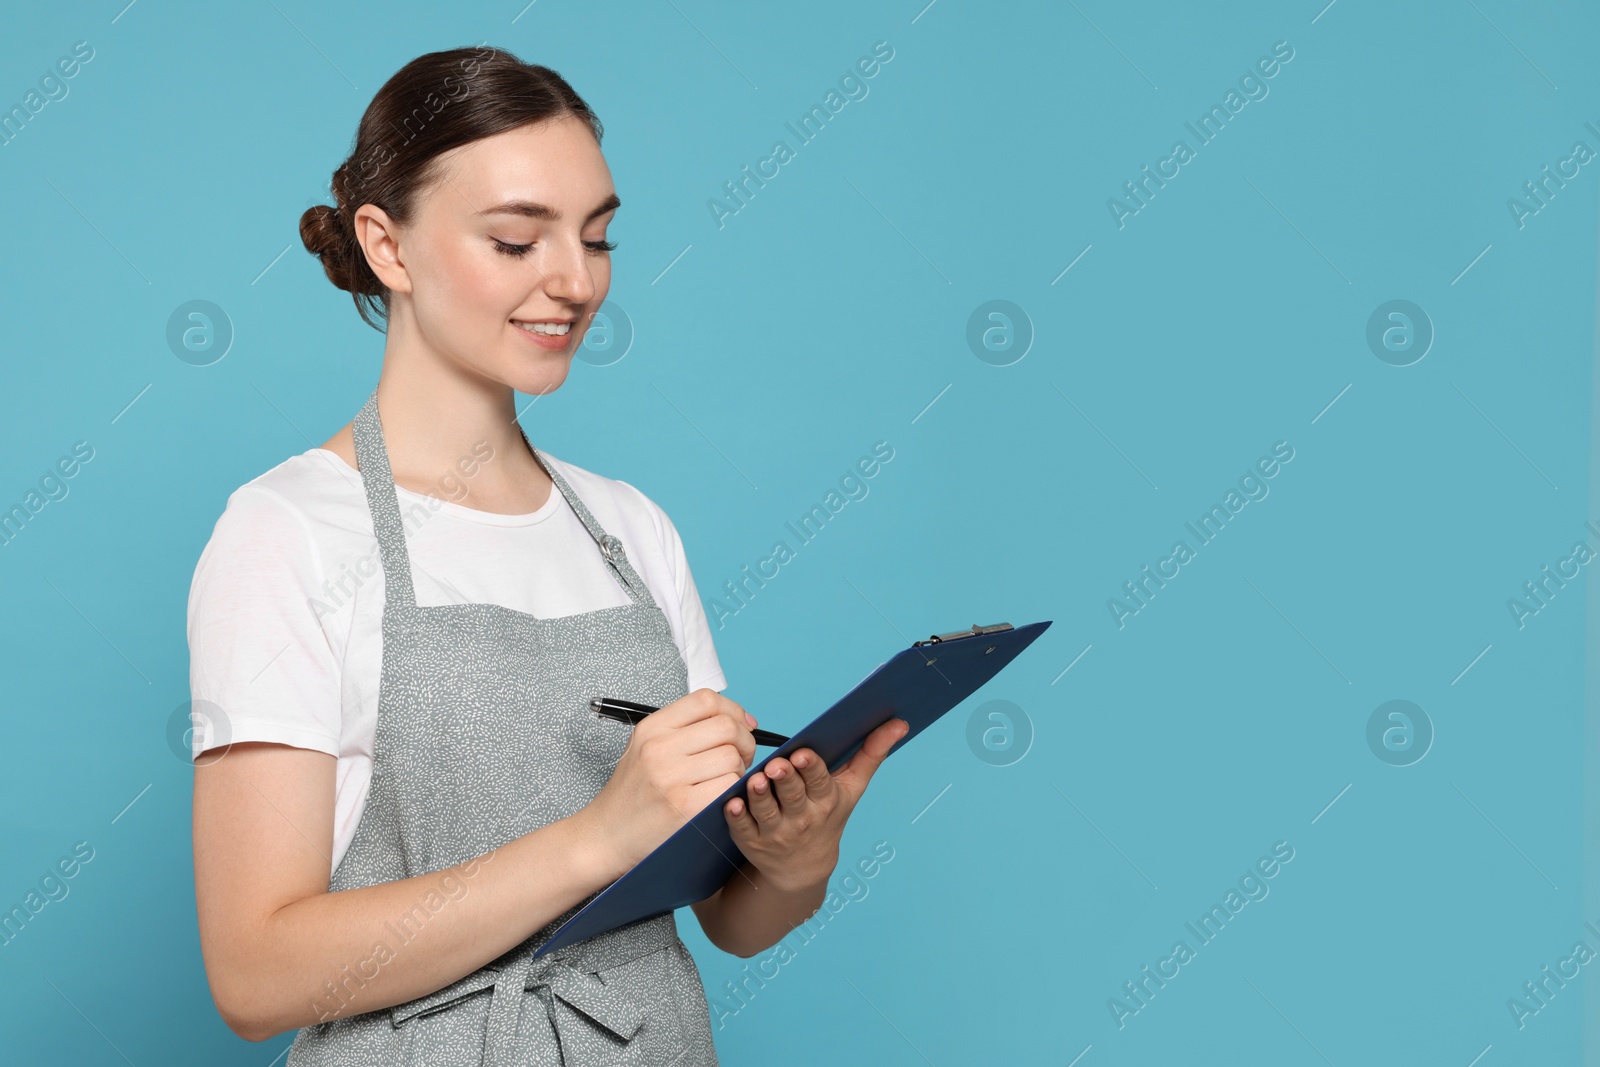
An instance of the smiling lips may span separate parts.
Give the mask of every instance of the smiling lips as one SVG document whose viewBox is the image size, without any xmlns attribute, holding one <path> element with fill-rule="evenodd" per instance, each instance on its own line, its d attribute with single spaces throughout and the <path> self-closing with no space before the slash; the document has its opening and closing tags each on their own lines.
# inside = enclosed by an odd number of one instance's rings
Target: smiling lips
<svg viewBox="0 0 1600 1067">
<path fill-rule="evenodd" d="M 566 348 L 574 320 L 543 320 L 526 322 L 513 319 L 513 324 L 527 337 L 539 346 L 548 350 L 557 351 Z"/>
</svg>

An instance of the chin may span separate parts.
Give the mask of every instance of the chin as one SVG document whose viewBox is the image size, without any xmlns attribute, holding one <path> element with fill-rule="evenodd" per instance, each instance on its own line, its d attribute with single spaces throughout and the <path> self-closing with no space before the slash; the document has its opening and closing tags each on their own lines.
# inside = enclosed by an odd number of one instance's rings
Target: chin
<svg viewBox="0 0 1600 1067">
<path fill-rule="evenodd" d="M 546 366 L 535 368 L 523 368 L 499 379 L 517 392 L 535 396 L 553 392 L 565 382 L 570 366 L 570 355 L 552 354 L 545 357 Z"/>
</svg>

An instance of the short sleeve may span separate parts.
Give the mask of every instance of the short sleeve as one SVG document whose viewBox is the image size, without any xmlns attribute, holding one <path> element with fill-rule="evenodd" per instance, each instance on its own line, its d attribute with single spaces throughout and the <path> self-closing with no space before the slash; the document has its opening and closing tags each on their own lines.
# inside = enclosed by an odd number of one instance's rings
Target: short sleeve
<svg viewBox="0 0 1600 1067">
<path fill-rule="evenodd" d="M 691 573 L 683 544 L 674 525 L 663 509 L 646 495 L 635 489 L 646 502 L 660 532 L 663 554 L 671 573 L 679 604 L 689 689 L 710 688 L 719 692 L 727 688 L 727 682 L 722 670 L 712 638 L 707 618 Z"/>
<path fill-rule="evenodd" d="M 314 608 L 323 580 L 321 560 L 307 523 L 290 502 L 266 487 L 246 485 L 231 495 L 197 564 L 189 594 L 187 622 L 192 700 L 209 702 L 214 728 L 196 731 L 191 745 L 195 756 L 211 746 L 244 741 L 272 742 L 339 755 L 341 683 L 338 661 Z"/>
</svg>

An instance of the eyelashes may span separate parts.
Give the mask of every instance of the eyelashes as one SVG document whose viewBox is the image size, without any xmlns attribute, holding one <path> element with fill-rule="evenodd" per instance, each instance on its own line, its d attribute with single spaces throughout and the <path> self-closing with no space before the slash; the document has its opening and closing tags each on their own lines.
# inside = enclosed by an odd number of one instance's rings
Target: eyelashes
<svg viewBox="0 0 1600 1067">
<path fill-rule="evenodd" d="M 532 244 L 517 245 L 504 242 L 492 238 L 496 251 L 509 256 L 518 257 L 524 256 L 533 248 Z"/>
<path fill-rule="evenodd" d="M 497 252 L 510 256 L 519 258 L 528 254 L 535 245 L 531 244 L 510 244 L 495 238 L 491 238 Z M 585 249 L 592 253 L 608 253 L 615 250 L 617 245 L 614 241 L 587 241 L 583 242 Z"/>
</svg>

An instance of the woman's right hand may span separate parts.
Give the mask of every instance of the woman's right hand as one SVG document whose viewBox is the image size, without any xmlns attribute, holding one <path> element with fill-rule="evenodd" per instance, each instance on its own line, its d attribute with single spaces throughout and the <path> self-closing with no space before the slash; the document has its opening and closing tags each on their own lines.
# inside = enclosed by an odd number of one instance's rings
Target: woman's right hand
<svg viewBox="0 0 1600 1067">
<path fill-rule="evenodd" d="M 740 705 L 709 688 L 700 688 L 658 709 L 631 728 L 632 736 L 609 781 L 578 816 L 602 847 L 611 878 L 620 877 L 736 782 L 750 766 L 757 748 L 752 732 L 757 720 Z"/>
</svg>

